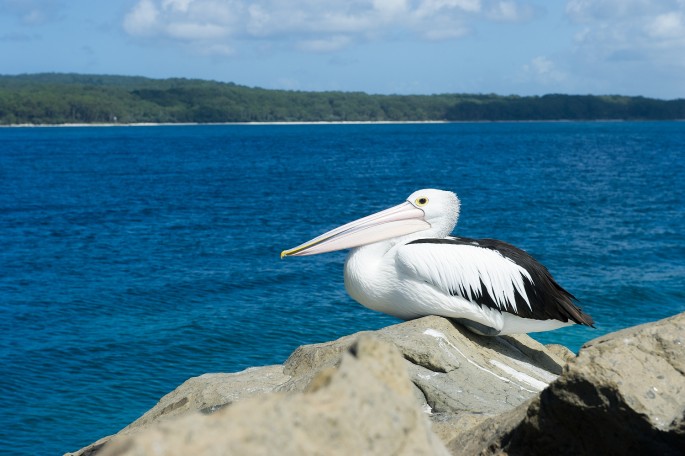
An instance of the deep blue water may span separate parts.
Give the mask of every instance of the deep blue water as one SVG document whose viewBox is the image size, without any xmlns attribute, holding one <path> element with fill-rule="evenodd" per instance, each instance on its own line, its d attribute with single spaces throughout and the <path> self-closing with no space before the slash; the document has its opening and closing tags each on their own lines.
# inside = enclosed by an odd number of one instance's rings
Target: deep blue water
<svg viewBox="0 0 685 456">
<path fill-rule="evenodd" d="M 432 187 L 455 190 L 462 200 L 461 220 L 455 232 L 468 237 L 495 237 L 519 245 L 541 260 L 597 321 L 597 329 L 569 328 L 537 335 L 538 340 L 565 344 L 575 350 L 585 341 L 611 331 L 685 311 L 685 123 L 594 123 L 499 123 L 412 125 L 188 126 L 0 129 L 0 387 L 4 397 L 0 421 L 0 453 L 56 454 L 77 449 L 130 423 L 187 378 L 209 372 L 231 372 L 255 365 L 281 363 L 298 345 L 329 340 L 357 331 L 397 323 L 396 319 L 366 310 L 346 296 L 342 280 L 343 252 L 280 261 L 279 253 L 339 224 L 401 202 L 415 189 Z"/>
</svg>

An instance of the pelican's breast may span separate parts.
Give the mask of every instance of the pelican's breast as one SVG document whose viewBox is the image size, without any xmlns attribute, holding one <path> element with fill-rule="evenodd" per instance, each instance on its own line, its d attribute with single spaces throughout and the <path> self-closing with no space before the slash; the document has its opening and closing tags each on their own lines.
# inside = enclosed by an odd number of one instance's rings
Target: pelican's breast
<svg viewBox="0 0 685 456">
<path fill-rule="evenodd" d="M 407 320 L 421 316 L 416 310 L 415 300 L 407 299 L 405 295 L 408 290 L 413 290 L 412 286 L 408 288 L 396 269 L 394 255 L 388 253 L 389 248 L 378 243 L 365 246 L 351 250 L 346 260 L 344 270 L 344 279 L 346 291 L 355 300 L 367 308 Z"/>
</svg>

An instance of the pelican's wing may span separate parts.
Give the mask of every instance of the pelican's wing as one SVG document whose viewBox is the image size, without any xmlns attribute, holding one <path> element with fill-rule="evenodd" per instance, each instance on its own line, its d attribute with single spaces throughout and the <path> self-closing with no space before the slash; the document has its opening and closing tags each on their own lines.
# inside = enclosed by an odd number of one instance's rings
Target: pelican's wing
<svg viewBox="0 0 685 456">
<path fill-rule="evenodd" d="M 490 239 L 447 238 L 443 239 L 422 239 L 413 241 L 398 248 L 396 262 L 403 273 L 430 284 L 448 294 L 461 297 L 482 306 L 512 313 L 521 317 L 541 320 L 554 319 L 592 325 L 592 319 L 573 304 L 573 296 L 556 283 L 546 268 L 524 251 L 504 242 Z"/>
</svg>

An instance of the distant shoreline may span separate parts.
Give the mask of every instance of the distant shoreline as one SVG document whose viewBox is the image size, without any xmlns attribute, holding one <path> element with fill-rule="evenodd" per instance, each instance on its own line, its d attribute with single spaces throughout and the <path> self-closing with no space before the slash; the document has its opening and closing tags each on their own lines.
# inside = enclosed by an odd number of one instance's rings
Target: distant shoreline
<svg viewBox="0 0 685 456">
<path fill-rule="evenodd" d="M 67 128 L 90 127 L 155 127 L 178 126 L 272 126 L 290 125 L 294 126 L 301 125 L 379 125 L 444 124 L 491 123 L 560 123 L 581 122 L 590 123 L 609 122 L 613 123 L 626 122 L 683 122 L 685 119 L 672 119 L 656 120 L 652 119 L 638 120 L 610 119 L 589 119 L 585 120 L 569 119 L 547 120 L 470 120 L 448 121 L 444 120 L 426 121 L 299 121 L 287 122 L 283 121 L 277 122 L 225 122 L 195 123 L 191 122 L 177 123 L 154 123 L 150 122 L 140 123 L 79 123 L 57 124 L 22 124 L 0 125 L 0 128 Z"/>
<path fill-rule="evenodd" d="M 22 124 L 0 125 L 0 127 L 11 128 L 30 128 L 34 127 L 38 128 L 51 127 L 137 127 L 160 126 L 209 126 L 216 125 L 218 126 L 227 125 L 323 125 L 356 124 L 431 124 L 456 123 L 451 121 L 313 121 L 309 122 L 301 121 L 288 122 L 282 121 L 280 122 L 217 122 L 201 123 L 187 122 L 155 123 L 151 122 L 137 123 L 79 123 L 57 124 Z"/>
<path fill-rule="evenodd" d="M 524 96 L 512 95 L 454 93 L 422 95 L 376 95 L 359 92 L 312 92 L 263 89 L 213 81 L 182 79 L 154 79 L 124 76 L 59 74 L 0 75 L 0 124 L 12 126 L 96 126 L 237 125 L 320 125 L 409 124 L 459 122 L 524 122 L 551 121 L 666 120 L 685 119 L 685 99 L 663 100 L 638 96 L 553 94 Z"/>
</svg>

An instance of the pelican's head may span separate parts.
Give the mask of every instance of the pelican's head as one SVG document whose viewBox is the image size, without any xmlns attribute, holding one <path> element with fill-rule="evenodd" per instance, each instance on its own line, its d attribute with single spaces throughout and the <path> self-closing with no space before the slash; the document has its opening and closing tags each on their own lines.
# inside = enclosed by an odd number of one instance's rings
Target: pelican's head
<svg viewBox="0 0 685 456">
<path fill-rule="evenodd" d="M 432 229 L 429 237 L 443 238 L 451 233 L 455 227 L 459 216 L 460 206 L 460 202 L 456 194 L 452 192 L 434 189 L 422 189 L 411 194 L 407 199 L 407 201 L 424 212 L 424 220 L 430 224 Z"/>
<path fill-rule="evenodd" d="M 460 203 L 455 193 L 433 189 L 425 189 L 413 192 L 404 203 L 357 220 L 325 233 L 294 248 L 282 252 L 280 257 L 312 255 L 361 246 L 377 242 L 421 232 L 423 237 L 432 237 L 443 238 L 451 233 L 455 226 L 459 213 Z"/>
</svg>

